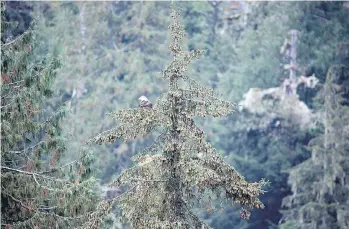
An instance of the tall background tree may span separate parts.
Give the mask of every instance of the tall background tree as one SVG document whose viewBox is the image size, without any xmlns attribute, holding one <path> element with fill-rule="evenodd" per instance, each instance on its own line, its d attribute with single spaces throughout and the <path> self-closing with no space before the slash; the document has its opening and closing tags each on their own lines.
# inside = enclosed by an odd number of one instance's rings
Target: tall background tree
<svg viewBox="0 0 349 229">
<path fill-rule="evenodd" d="M 64 228 L 79 227 L 89 220 L 90 212 L 95 211 L 95 205 L 100 198 L 96 190 L 98 186 L 95 179 L 88 179 L 91 173 L 90 166 L 92 161 L 87 152 L 76 152 L 77 156 L 75 160 L 65 164 L 60 163 L 60 159 L 67 150 L 65 143 L 65 136 L 61 132 L 60 122 L 65 115 L 65 107 L 56 108 L 48 103 L 48 99 L 53 95 L 52 84 L 61 65 L 55 53 L 47 53 L 44 45 L 39 41 L 44 39 L 35 31 L 35 25 L 30 12 L 31 6 L 24 3 L 5 2 L 1 4 L 1 119 L 1 228 L 52 228 L 57 227 Z"/>
<path fill-rule="evenodd" d="M 349 46 L 348 42 L 344 42 L 339 47 L 337 54 L 339 63 L 335 64 L 330 67 L 326 76 L 325 86 L 317 98 L 325 105 L 321 107 L 322 117 L 322 134 L 311 140 L 310 145 L 312 152 L 311 158 L 291 169 L 289 182 L 292 188 L 292 194 L 284 199 L 284 204 L 289 209 L 284 212 L 284 220 L 281 225 L 281 228 L 338 228 L 343 229 L 349 227 L 349 211 L 348 207 L 349 199 L 348 193 L 349 189 L 348 181 L 346 177 L 349 171 L 349 107 L 349 65 L 347 64 L 349 59 Z"/>
</svg>

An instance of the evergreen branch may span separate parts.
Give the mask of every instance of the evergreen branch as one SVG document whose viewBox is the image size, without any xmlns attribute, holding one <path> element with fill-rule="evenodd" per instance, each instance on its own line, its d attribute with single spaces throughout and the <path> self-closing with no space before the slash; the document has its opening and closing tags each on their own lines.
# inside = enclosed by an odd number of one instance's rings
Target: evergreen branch
<svg viewBox="0 0 349 229">
<path fill-rule="evenodd" d="M 45 125 L 46 125 L 51 122 L 52 122 L 52 121 L 55 117 L 60 115 L 65 112 L 65 106 L 64 108 L 65 102 L 57 111 L 56 109 L 56 113 L 55 111 L 53 115 L 52 115 L 43 122 L 38 125 L 41 125 L 44 129 Z"/>
<path fill-rule="evenodd" d="M 6 87 L 8 85 L 18 84 L 24 82 L 24 80 L 20 80 L 15 82 L 14 82 L 6 84 L 5 83 Z"/>
<path fill-rule="evenodd" d="M 101 202 L 97 207 L 97 211 L 95 211 L 88 215 L 89 219 L 85 224 L 78 228 L 84 229 L 87 228 L 99 228 L 98 225 L 95 225 L 98 220 L 100 220 L 103 215 L 107 215 L 111 209 L 114 204 L 122 197 L 135 189 L 138 185 L 139 184 L 137 184 L 120 195 L 110 200 L 104 201 Z"/>
<path fill-rule="evenodd" d="M 7 170 L 16 172 L 24 174 L 33 176 L 34 175 L 41 177 L 45 179 L 54 180 L 54 181 L 63 182 L 65 183 L 69 181 L 65 180 L 59 179 L 52 177 L 43 175 L 39 173 L 29 172 L 21 170 L 8 167 L 2 166 L 0 166 L 1 170 Z"/>
<path fill-rule="evenodd" d="M 111 143 L 115 141 L 120 138 L 123 138 L 125 142 L 126 141 L 148 134 L 153 129 L 161 124 L 161 120 L 153 119 L 145 119 L 139 120 L 139 122 L 135 121 L 130 123 L 124 124 L 110 130 L 105 131 L 93 138 L 87 141 L 86 144 L 90 144 L 94 143 L 98 144 L 107 143 Z"/>
<path fill-rule="evenodd" d="M 171 138 L 170 137 L 168 130 L 166 129 L 165 131 L 160 134 L 152 144 L 151 146 L 146 148 L 136 155 L 131 158 L 133 161 L 137 161 L 143 156 L 146 154 L 153 154 L 158 151 L 159 151 L 161 147 L 161 143 L 163 143 L 167 140 Z"/>
<path fill-rule="evenodd" d="M 98 144 L 102 144 L 104 142 L 114 142 L 116 139 L 121 137 L 121 134 L 115 133 L 112 132 L 116 132 L 118 128 L 119 129 L 123 127 L 121 126 L 119 126 L 119 127 L 108 130 L 105 131 L 101 133 L 95 137 L 91 139 L 84 143 L 88 145 L 94 143 Z"/>
<path fill-rule="evenodd" d="M 114 118 L 122 122 L 132 122 L 137 121 L 142 119 L 151 117 L 152 118 L 156 118 L 155 115 L 155 113 L 153 109 L 152 109 L 133 108 L 129 109 L 123 109 L 116 112 L 107 113 L 106 115 L 112 116 Z"/>
<path fill-rule="evenodd" d="M 217 97 L 222 96 L 213 90 L 215 89 L 205 87 L 199 84 L 194 80 L 190 78 L 187 76 L 182 76 L 182 79 L 189 84 L 189 89 L 191 90 L 202 91 L 208 96 L 209 96 Z"/>
<path fill-rule="evenodd" d="M 203 140 L 204 142 L 204 133 L 195 123 L 192 118 L 187 118 L 186 116 L 182 115 L 180 115 L 179 118 L 181 121 L 180 125 L 179 125 L 182 132 L 180 134 L 181 136 L 186 137 L 192 137 L 198 140 L 200 144 Z"/>
<path fill-rule="evenodd" d="M 184 152 L 190 152 L 192 151 L 196 153 L 196 155 L 194 156 L 189 156 L 188 160 L 189 159 L 193 159 L 205 161 L 203 160 L 207 158 L 208 157 L 217 160 L 219 160 L 223 157 L 218 153 L 217 153 L 215 149 L 207 142 L 203 140 L 202 139 L 201 144 L 197 144 L 196 139 L 195 140 L 187 144 L 190 146 L 186 147 L 181 147 L 181 149 L 180 150 Z"/>
<path fill-rule="evenodd" d="M 233 108 L 233 104 L 220 100 L 216 101 L 207 99 L 203 101 L 194 100 L 189 98 L 185 98 L 181 106 L 181 113 L 186 116 L 190 117 L 194 117 L 198 116 L 203 117 L 209 116 L 216 117 L 225 116 L 235 111 Z"/>
<path fill-rule="evenodd" d="M 35 208 L 32 208 L 24 204 L 23 203 L 23 202 L 16 198 L 6 192 L 3 191 L 4 189 L 2 191 L 2 193 L 8 196 L 14 201 L 20 204 L 22 207 L 27 209 L 31 211 L 46 210 L 56 209 L 58 207 L 56 206 L 49 207 L 47 206 Z"/>
<path fill-rule="evenodd" d="M 14 83 L 9 83 L 1 85 L 2 87 L 6 86 L 10 86 L 15 84 L 17 84 L 11 88 L 2 88 L 2 93 L 5 90 L 10 92 L 6 94 L 5 95 L 1 95 L 1 98 L 6 99 L 12 98 L 12 99 L 15 97 L 10 97 L 8 96 L 14 94 L 19 93 L 18 87 L 22 87 L 20 85 L 16 85 L 23 82 L 25 81 L 23 80 L 19 80 L 21 81 L 12 82 Z M 18 90 L 11 91 L 11 89 L 16 89 Z"/>
<path fill-rule="evenodd" d="M 206 189 L 204 188 L 214 189 L 219 187 L 223 187 L 226 191 L 226 195 L 230 198 L 237 204 L 250 207 L 260 208 L 264 208 L 264 206 L 257 197 L 265 192 L 265 191 L 260 188 L 263 186 L 269 184 L 269 182 L 263 179 L 259 182 L 252 183 L 248 183 L 235 169 L 228 164 L 223 161 L 209 160 L 202 160 L 198 159 L 196 165 L 204 167 L 215 173 L 215 176 L 220 179 L 215 179 L 212 176 L 207 178 L 200 181 L 201 186 L 200 189 Z"/>
<path fill-rule="evenodd" d="M 33 173 L 33 176 L 34 180 L 39 187 L 43 187 L 43 188 L 48 190 L 51 191 L 56 191 L 56 190 L 49 188 L 46 186 L 41 185 L 37 180 L 35 175 Z"/>
<path fill-rule="evenodd" d="M 44 211 L 56 209 L 58 207 L 56 206 L 50 206 L 52 207 L 46 206 L 39 206 L 41 207 L 37 209 L 41 210 L 45 210 Z"/>
<path fill-rule="evenodd" d="M 17 37 L 13 40 L 7 43 L 1 44 L 1 48 L 6 47 L 12 44 L 17 42 L 17 41 L 21 39 L 27 34 L 31 32 L 31 30 L 28 30 L 26 31 Z"/>
<path fill-rule="evenodd" d="M 88 155 L 83 155 L 83 156 L 72 161 L 59 167 L 54 167 L 49 170 L 44 171 L 40 172 L 42 174 L 51 173 L 55 172 L 59 170 L 61 170 L 66 167 L 78 162 L 78 161 L 83 159 Z"/>
<path fill-rule="evenodd" d="M 190 217 L 191 217 L 195 224 L 196 228 L 207 229 L 211 229 L 211 227 L 205 223 L 200 220 L 198 216 L 194 214 L 188 206 L 187 202 L 182 199 L 183 204 L 188 212 Z"/>
<path fill-rule="evenodd" d="M 152 180 L 160 182 L 160 181 L 164 181 L 166 180 L 158 179 L 152 179 L 158 177 L 152 171 L 156 165 L 161 165 L 162 163 L 165 159 L 162 155 L 154 155 L 152 156 L 146 155 L 140 158 L 139 159 L 139 164 L 130 168 L 129 168 L 124 171 L 109 185 L 107 186 L 112 187 L 118 187 L 122 185 L 126 185 L 126 184 L 143 180 L 147 180 L 151 181 Z M 152 175 L 151 176 L 149 175 L 145 177 L 148 179 L 145 179 L 141 178 L 143 176 L 139 176 L 139 174 L 144 174 L 145 170 L 148 174 L 149 171 Z M 138 177 L 140 177 L 140 178 L 139 180 Z M 159 170 L 156 171 L 159 172 Z M 155 161 L 155 166 L 154 164 Z"/>
<path fill-rule="evenodd" d="M 3 106 L 0 106 L 0 109 L 6 108 L 8 106 L 14 103 L 13 102 L 12 100 L 10 103 Z"/>
<path fill-rule="evenodd" d="M 59 219 L 66 221 L 70 220 L 71 221 L 75 221 L 80 220 L 84 218 L 89 218 L 94 212 L 88 212 L 82 215 L 71 217 L 63 216 L 55 214 L 57 213 L 51 212 L 46 212 L 44 211 L 50 210 L 57 209 L 58 206 L 41 206 L 36 208 L 32 208 L 24 204 L 19 200 L 10 195 L 3 191 L 5 189 L 2 185 L 2 193 L 3 193 L 7 195 L 13 200 L 21 204 L 21 206 L 31 211 L 35 212 L 35 214 L 30 218 L 24 221 L 22 221 L 18 223 L 13 224 L 12 226 L 18 226 L 27 224 L 27 223 L 32 221 L 35 217 L 39 216 L 40 218 L 45 217 L 54 217 L 56 220 Z M 37 183 L 38 183 L 34 175 L 33 176 Z"/>
<path fill-rule="evenodd" d="M 130 181 L 145 182 L 166 182 L 169 180 L 161 180 L 147 179 L 130 179 Z"/>
<path fill-rule="evenodd" d="M 206 100 L 211 102 L 212 104 L 214 100 L 215 101 L 220 101 L 218 102 L 225 104 L 223 105 L 234 107 L 238 106 L 238 104 L 222 100 L 223 99 L 219 99 L 216 95 L 213 95 L 209 93 L 204 89 L 196 88 L 192 88 L 194 89 L 179 89 L 179 91 L 183 96 L 186 100 L 187 99 L 194 97 L 204 101 Z"/>
<path fill-rule="evenodd" d="M 34 181 L 36 182 L 39 187 L 41 187 L 40 183 L 38 182 L 34 174 L 33 175 Z"/>
<path fill-rule="evenodd" d="M 28 206 L 27 206 L 24 204 L 22 202 L 11 195 L 5 192 L 4 193 L 4 188 L 2 188 L 2 193 L 8 196 L 9 197 L 14 201 L 20 204 L 22 207 L 27 209 L 31 211 L 35 211 L 36 210 L 32 208 Z"/>
<path fill-rule="evenodd" d="M 2 100 L 7 99 L 13 99 L 16 97 L 12 96 L 12 97 L 9 95 L 13 95 L 18 93 L 18 91 L 13 91 L 11 92 L 10 92 L 5 95 L 3 95 L 1 96 Z"/>
<path fill-rule="evenodd" d="M 135 185 L 131 188 L 126 191 L 113 199 L 114 200 L 120 199 L 121 197 L 127 194 L 135 189 L 138 185 L 137 183 L 136 185 Z M 113 201 L 111 202 L 115 203 L 115 201 Z"/>
<path fill-rule="evenodd" d="M 27 152 L 32 150 L 36 147 L 43 143 L 46 143 L 43 141 L 41 141 L 39 142 L 33 146 L 27 148 L 19 151 L 8 151 L 8 153 L 16 154 L 27 153 Z"/>
<path fill-rule="evenodd" d="M 35 214 L 30 218 L 26 220 L 15 223 L 11 225 L 10 224 L 6 224 L 6 225 L 15 226 L 20 226 L 27 225 L 39 216 L 41 220 L 44 217 L 53 217 L 57 223 L 58 221 L 59 223 L 58 219 L 65 221 L 76 221 L 80 220 L 80 222 L 83 218 L 87 218 L 91 212 L 82 215 L 71 217 L 66 216 L 62 216 L 52 212 L 45 212 L 45 210 L 49 210 L 51 209 L 43 208 L 42 211 L 35 211 L 34 209 Z M 22 228 L 21 226 L 20 228 Z"/>
<path fill-rule="evenodd" d="M 158 97 L 154 105 L 154 109 L 157 109 L 158 106 L 163 107 L 166 102 L 167 102 L 168 98 L 168 93 L 164 93 Z"/>
</svg>

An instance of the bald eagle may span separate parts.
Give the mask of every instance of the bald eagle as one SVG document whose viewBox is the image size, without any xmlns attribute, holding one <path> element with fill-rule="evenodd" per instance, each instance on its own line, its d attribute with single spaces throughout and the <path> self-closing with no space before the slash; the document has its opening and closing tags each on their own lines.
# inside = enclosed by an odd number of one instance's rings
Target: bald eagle
<svg viewBox="0 0 349 229">
<path fill-rule="evenodd" d="M 139 102 L 141 108 L 149 108 L 151 109 L 153 105 L 152 104 L 148 99 L 146 96 L 141 96 L 138 98 Z"/>
</svg>

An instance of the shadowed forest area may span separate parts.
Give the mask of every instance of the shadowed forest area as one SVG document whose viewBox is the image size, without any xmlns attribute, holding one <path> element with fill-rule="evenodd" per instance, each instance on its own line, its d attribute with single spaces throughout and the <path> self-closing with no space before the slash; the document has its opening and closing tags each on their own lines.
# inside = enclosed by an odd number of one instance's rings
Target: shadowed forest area
<svg viewBox="0 0 349 229">
<path fill-rule="evenodd" d="M 167 1 L 63 2 L 9 2 L 1 2 L 1 228 L 112 228 L 117 229 L 142 228 L 288 229 L 349 229 L 349 2 L 303 2 L 175 1 L 174 7 Z"/>
</svg>

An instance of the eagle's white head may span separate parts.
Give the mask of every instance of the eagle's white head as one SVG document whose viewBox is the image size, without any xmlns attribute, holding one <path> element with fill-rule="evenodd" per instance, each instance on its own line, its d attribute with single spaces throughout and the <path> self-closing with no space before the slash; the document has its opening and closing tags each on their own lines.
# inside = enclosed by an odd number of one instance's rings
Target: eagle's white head
<svg viewBox="0 0 349 229">
<path fill-rule="evenodd" d="M 139 102 L 141 108 L 152 108 L 152 104 L 148 99 L 147 97 L 142 95 L 143 96 L 141 96 L 138 98 Z"/>
<path fill-rule="evenodd" d="M 143 96 L 141 96 L 138 98 L 139 102 L 149 102 L 149 101 L 147 97 L 142 95 Z"/>
</svg>

